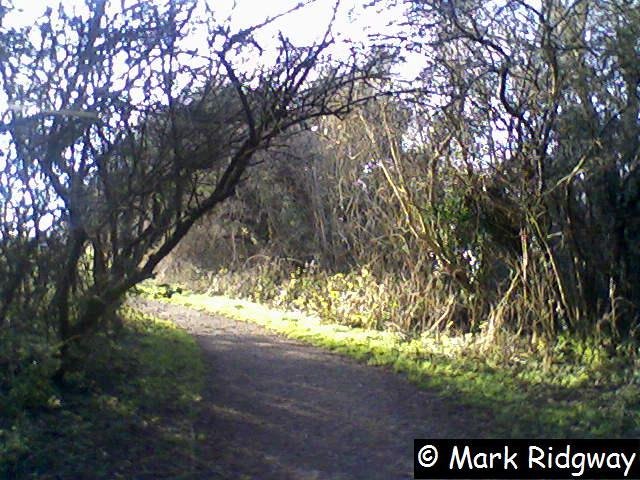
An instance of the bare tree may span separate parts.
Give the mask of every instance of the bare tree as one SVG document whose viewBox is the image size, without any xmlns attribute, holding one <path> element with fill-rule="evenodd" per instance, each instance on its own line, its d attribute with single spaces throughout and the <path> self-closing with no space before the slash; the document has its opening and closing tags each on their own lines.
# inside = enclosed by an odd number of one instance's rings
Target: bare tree
<svg viewBox="0 0 640 480">
<path fill-rule="evenodd" d="M 352 85 L 374 74 L 375 60 L 360 61 L 356 56 L 346 60 L 333 60 L 328 52 L 334 41 L 330 26 L 315 44 L 298 47 L 281 33 L 274 61 L 260 61 L 264 52 L 255 35 L 277 18 L 234 33 L 227 23 L 218 23 L 210 11 L 204 21 L 196 21 L 194 12 L 203 6 L 194 1 L 134 2 L 121 9 L 119 2 L 88 0 L 85 11 L 71 12 L 62 5 L 50 10 L 32 26 L 20 29 L 4 25 L 0 31 L 1 87 L 10 108 L 2 117 L 0 129 L 7 145 L 0 160 L 3 203 L 0 273 L 0 328 L 47 321 L 58 333 L 63 357 L 72 342 L 99 326 L 132 286 L 153 275 L 154 268 L 181 240 L 197 220 L 234 194 L 256 155 L 282 135 L 302 130 L 309 118 L 345 114 L 358 99 Z M 184 41 L 194 27 L 208 32 L 206 49 L 187 48 Z"/>
<path fill-rule="evenodd" d="M 478 230 L 483 242 L 473 247 L 484 261 L 485 277 L 492 280 L 480 290 L 493 306 L 491 318 L 509 319 L 531 331 L 542 324 L 552 335 L 561 328 L 590 333 L 604 325 L 611 332 L 628 334 L 637 323 L 639 301 L 636 287 L 640 262 L 634 243 L 640 233 L 637 227 L 638 144 L 639 140 L 638 46 L 640 5 L 633 1 L 565 1 L 561 0 L 486 2 L 472 0 L 436 1 L 406 1 L 407 24 L 415 35 L 390 40 L 423 54 L 422 93 L 415 101 L 422 105 L 431 122 L 421 128 L 427 143 L 439 151 L 440 184 L 453 176 L 459 178 L 467 191 L 468 205 L 479 219 Z"/>
</svg>

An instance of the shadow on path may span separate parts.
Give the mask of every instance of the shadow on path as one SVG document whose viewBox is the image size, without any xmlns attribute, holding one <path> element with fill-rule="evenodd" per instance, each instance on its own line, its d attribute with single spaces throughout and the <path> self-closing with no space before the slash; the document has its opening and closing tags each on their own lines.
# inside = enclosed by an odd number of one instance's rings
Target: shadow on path
<svg viewBox="0 0 640 480">
<path fill-rule="evenodd" d="M 441 398 L 435 393 L 418 389 L 404 378 L 387 369 L 366 366 L 350 359 L 273 334 L 256 325 L 199 312 L 185 307 L 140 299 L 135 306 L 159 317 L 168 318 L 195 334 L 204 353 L 208 371 L 207 386 L 204 393 L 205 413 L 197 428 L 206 435 L 204 451 L 208 461 L 220 467 L 210 478 L 278 480 L 413 479 L 413 439 L 482 436 L 481 426 L 487 419 L 470 418 L 467 410 Z"/>
</svg>

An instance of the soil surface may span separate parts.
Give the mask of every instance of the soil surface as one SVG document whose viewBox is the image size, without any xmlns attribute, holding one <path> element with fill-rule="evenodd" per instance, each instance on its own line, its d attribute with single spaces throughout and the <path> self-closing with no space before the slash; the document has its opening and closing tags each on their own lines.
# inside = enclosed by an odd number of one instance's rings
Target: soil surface
<svg viewBox="0 0 640 480">
<path fill-rule="evenodd" d="M 205 411 L 196 429 L 206 435 L 204 454 L 208 463 L 218 466 L 203 478 L 280 480 L 413 479 L 413 439 L 483 437 L 482 422 L 475 413 L 439 397 L 437 393 L 419 389 L 404 378 L 388 369 L 363 365 L 351 359 L 282 337 L 253 324 L 204 313 L 184 307 L 148 300 L 136 300 L 136 307 L 158 317 L 170 319 L 195 335 L 202 349 L 208 371 L 207 384 L 203 396 Z"/>
</svg>

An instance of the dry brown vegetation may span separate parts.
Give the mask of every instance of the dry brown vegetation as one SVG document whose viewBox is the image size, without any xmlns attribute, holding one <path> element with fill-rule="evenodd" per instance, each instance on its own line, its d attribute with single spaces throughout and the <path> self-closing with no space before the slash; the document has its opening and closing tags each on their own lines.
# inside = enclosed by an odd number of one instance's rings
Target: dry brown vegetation
<svg viewBox="0 0 640 480">
<path fill-rule="evenodd" d="M 560 336 L 596 337 L 612 351 L 637 334 L 640 274 L 640 215 L 638 49 L 640 10 L 635 2 L 542 2 L 539 7 L 520 1 L 501 2 L 407 2 L 406 32 L 419 40 L 386 39 L 388 47 L 422 52 L 424 68 L 417 92 L 377 99 L 342 120 L 328 118 L 314 123 L 312 130 L 291 140 L 281 152 L 265 154 L 268 161 L 225 208 L 195 228 L 164 268 L 196 265 L 196 277 L 208 276 L 205 288 L 306 307 L 349 323 L 419 332 L 456 328 L 495 336 L 520 334 L 537 347 L 539 340 L 552 345 Z"/>
<path fill-rule="evenodd" d="M 240 31 L 195 0 L 111 2 L 87 0 L 85 9 L 51 8 L 32 25 L 14 26 L 7 21 L 19 2 L 0 0 L 0 99 L 9 106 L 0 113 L 0 404 L 10 397 L 17 414 L 48 401 L 33 394 L 84 369 L 91 337 L 107 332 L 117 342 L 120 326 L 115 312 L 132 286 L 158 273 L 171 280 L 186 276 L 202 288 L 310 310 L 342 323 L 398 331 L 408 336 L 456 331 L 472 334 L 516 361 L 516 346 L 562 358 L 564 345 L 585 341 L 571 353 L 579 364 L 588 345 L 597 345 L 598 356 L 622 359 L 615 367 L 635 391 L 640 293 L 640 8 L 637 0 L 503 0 L 372 0 L 370 9 L 400 4 L 404 12 L 393 34 L 373 38 L 367 48 L 353 47 L 347 59 L 330 55 L 335 39 L 330 25 L 313 45 L 296 45 L 284 34 L 276 35 L 271 59 L 256 39 L 276 18 Z M 391 74 L 408 54 L 420 59 L 421 75 L 408 85 Z M 206 44 L 197 52 L 183 42 L 196 28 L 205 32 Z"/>
</svg>

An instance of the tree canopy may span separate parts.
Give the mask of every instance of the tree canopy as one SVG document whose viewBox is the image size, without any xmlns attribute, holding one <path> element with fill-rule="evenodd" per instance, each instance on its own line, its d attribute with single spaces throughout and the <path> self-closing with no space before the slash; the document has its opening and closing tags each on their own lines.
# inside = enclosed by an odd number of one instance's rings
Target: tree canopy
<svg viewBox="0 0 640 480">
<path fill-rule="evenodd" d="M 263 23 L 234 32 L 226 20 L 220 21 L 206 5 L 195 1 L 119 2 L 91 0 L 82 11 L 61 4 L 48 10 L 34 25 L 19 28 L 3 22 L 15 7 L 5 2 L 0 10 L 0 90 L 9 108 L 2 115 L 1 133 L 4 146 L 0 160 L 3 216 L 0 234 L 0 323 L 3 328 L 53 328 L 58 333 L 64 353 L 66 344 L 99 326 L 129 288 L 152 275 L 155 267 L 178 243 L 196 221 L 234 193 L 257 153 L 269 148 L 277 138 L 305 128 L 305 122 L 317 117 L 344 114 L 359 100 L 354 83 L 376 76 L 376 61 L 356 55 L 335 62 L 328 53 L 334 39 L 330 23 L 321 39 L 310 45 L 296 46 L 282 32 L 277 40 L 275 59 L 267 56 L 255 35 L 278 17 L 266 18 Z M 204 44 L 194 48 L 185 41 L 196 30 L 206 33 Z"/>
</svg>

